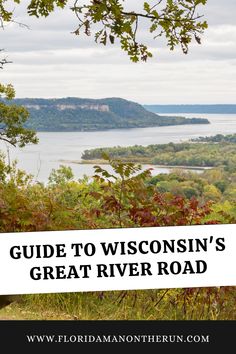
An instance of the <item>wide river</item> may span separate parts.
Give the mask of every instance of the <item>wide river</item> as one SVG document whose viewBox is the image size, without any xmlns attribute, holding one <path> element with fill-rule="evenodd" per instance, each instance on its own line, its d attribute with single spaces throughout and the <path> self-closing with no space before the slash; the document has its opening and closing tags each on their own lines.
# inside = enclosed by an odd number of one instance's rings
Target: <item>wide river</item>
<svg viewBox="0 0 236 354">
<path fill-rule="evenodd" d="M 209 119 L 212 124 L 204 125 L 191 125 L 173 126 L 132 129 L 114 130 L 95 132 L 52 132 L 38 133 L 39 140 L 39 144 L 28 146 L 22 149 L 12 147 L 8 147 L 11 161 L 16 158 L 18 161 L 18 167 L 34 175 L 35 180 L 46 182 L 50 173 L 53 168 L 57 168 L 62 164 L 72 167 L 74 174 L 76 178 L 82 178 L 85 174 L 89 176 L 93 175 L 93 166 L 77 164 L 69 161 L 80 161 L 83 150 L 100 147 L 123 146 L 141 145 L 146 146 L 150 144 L 156 144 L 185 141 L 192 138 L 196 138 L 200 136 L 211 136 L 219 133 L 224 134 L 229 134 L 236 133 L 236 115 L 194 114 L 182 114 L 187 117 L 200 117 Z M 152 173 L 168 172 L 168 169 L 155 167 Z M 7 153 L 7 145 L 1 142 L 0 149 Z M 145 164 L 144 168 L 149 167 Z"/>
</svg>

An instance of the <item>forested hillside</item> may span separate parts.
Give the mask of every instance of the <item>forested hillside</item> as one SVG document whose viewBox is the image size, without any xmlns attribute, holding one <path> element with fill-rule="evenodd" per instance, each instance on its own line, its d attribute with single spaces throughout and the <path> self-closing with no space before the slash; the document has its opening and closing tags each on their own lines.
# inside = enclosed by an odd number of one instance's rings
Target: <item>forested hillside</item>
<svg viewBox="0 0 236 354">
<path fill-rule="evenodd" d="M 148 111 L 139 104 L 119 98 L 93 99 L 70 98 L 54 99 L 40 99 L 36 98 L 30 99 L 15 99 L 13 103 L 25 106 L 30 113 L 30 117 L 26 124 L 27 127 L 38 131 L 95 131 L 112 129 L 135 128 L 175 125 L 192 124 L 207 124 L 210 122 L 205 119 L 195 118 L 173 117 L 160 116 L 154 113 Z"/>
</svg>

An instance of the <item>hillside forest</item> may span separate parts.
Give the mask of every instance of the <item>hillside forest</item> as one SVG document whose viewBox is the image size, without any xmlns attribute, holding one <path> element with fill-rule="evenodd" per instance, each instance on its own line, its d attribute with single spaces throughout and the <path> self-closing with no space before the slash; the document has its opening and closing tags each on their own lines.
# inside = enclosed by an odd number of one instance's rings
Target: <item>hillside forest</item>
<svg viewBox="0 0 236 354">
<path fill-rule="evenodd" d="M 161 126 L 196 124 L 209 124 L 209 120 L 202 118 L 186 118 L 182 116 L 162 116 L 146 110 L 143 106 L 137 103 L 120 98 L 88 99 L 70 97 L 58 99 L 47 99 L 33 98 L 15 99 L 8 103 L 14 105 L 25 106 L 30 114 L 28 119 L 25 123 L 26 128 L 38 131 L 51 131 L 64 132 L 77 131 L 98 131 L 112 129 L 137 128 Z"/>
</svg>

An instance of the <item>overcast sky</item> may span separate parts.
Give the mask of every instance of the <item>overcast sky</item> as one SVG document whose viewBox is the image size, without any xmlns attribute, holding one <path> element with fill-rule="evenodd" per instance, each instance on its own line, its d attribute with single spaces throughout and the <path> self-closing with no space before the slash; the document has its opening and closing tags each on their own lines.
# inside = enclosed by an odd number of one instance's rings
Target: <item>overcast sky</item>
<svg viewBox="0 0 236 354">
<path fill-rule="evenodd" d="M 222 103 L 236 103 L 236 0 L 208 0 L 208 4 L 203 11 L 209 24 L 209 28 L 204 35 L 202 45 L 191 44 L 189 55 L 185 55 L 179 50 L 172 52 L 157 41 L 149 41 L 154 57 L 146 63 L 133 64 L 129 59 L 118 47 L 105 47 L 95 44 L 92 38 L 76 36 L 70 33 L 76 28 L 76 18 L 70 10 L 60 10 L 46 19 L 29 18 L 26 14 L 25 6 L 15 7 L 15 19 L 30 26 L 30 30 L 11 24 L 6 26 L 1 32 L 1 48 L 5 48 L 5 55 L 14 62 L 6 66 L 0 73 L 0 81 L 4 83 L 11 83 L 15 86 L 17 97 L 87 97 L 91 98 L 120 97 L 128 99 L 144 104 Z M 127 4 L 137 3 L 137 0 L 127 0 Z M 146 39 L 147 35 L 143 30 L 142 37 Z"/>
</svg>

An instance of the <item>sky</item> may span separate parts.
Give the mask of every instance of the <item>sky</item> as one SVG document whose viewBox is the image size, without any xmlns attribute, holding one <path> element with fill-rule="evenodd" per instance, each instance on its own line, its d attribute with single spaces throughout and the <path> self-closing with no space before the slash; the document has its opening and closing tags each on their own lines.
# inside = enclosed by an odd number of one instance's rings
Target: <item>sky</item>
<svg viewBox="0 0 236 354">
<path fill-rule="evenodd" d="M 141 31 L 141 38 L 148 43 L 154 56 L 145 63 L 132 63 L 126 54 L 120 50 L 119 46 L 110 46 L 106 47 L 96 44 L 93 39 L 85 36 L 75 36 L 72 32 L 76 29 L 77 23 L 75 16 L 69 8 L 65 10 L 58 10 L 47 18 L 38 19 L 27 16 L 26 7 L 27 1 L 25 0 L 19 8 L 16 4 L 14 14 L 15 20 L 28 25 L 29 29 L 13 24 L 8 24 L 1 32 L 1 48 L 5 49 L 4 56 L 13 62 L 5 66 L 0 73 L 0 83 L 13 83 L 16 90 L 16 97 L 33 97 L 48 98 L 71 97 L 95 98 L 120 97 L 144 104 L 217 104 L 236 103 L 236 0 L 208 0 L 208 4 L 201 10 L 208 22 L 209 27 L 202 38 L 202 45 L 191 44 L 189 54 L 185 55 L 178 49 L 172 52 L 166 47 L 164 41 L 152 40 L 143 27 Z M 138 0 L 126 0 L 127 4 L 131 7 Z M 144 0 L 139 0 L 141 5 Z"/>
</svg>

